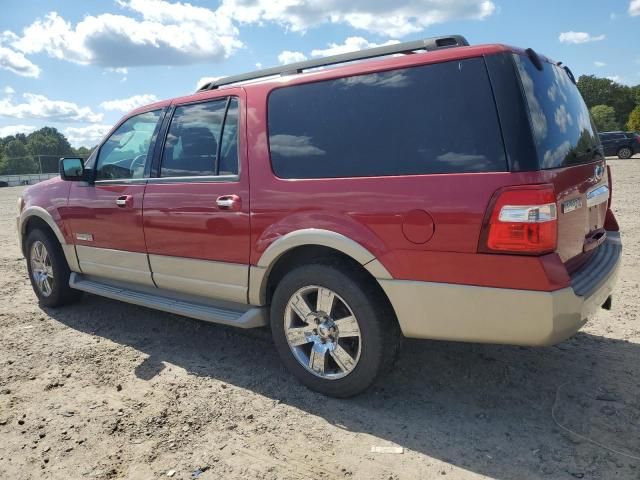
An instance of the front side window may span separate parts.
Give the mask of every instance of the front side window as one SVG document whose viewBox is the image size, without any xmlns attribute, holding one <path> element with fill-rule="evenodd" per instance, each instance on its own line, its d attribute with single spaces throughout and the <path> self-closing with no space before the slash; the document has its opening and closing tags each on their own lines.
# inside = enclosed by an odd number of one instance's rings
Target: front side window
<svg viewBox="0 0 640 480">
<path fill-rule="evenodd" d="M 96 180 L 112 180 L 142 178 L 144 174 L 144 170 L 155 130 L 162 112 L 158 110 L 141 114 L 130 118 L 120 125 L 117 129 L 105 142 L 100 148 L 96 164 Z"/>
<path fill-rule="evenodd" d="M 238 103 L 236 98 L 228 98 L 208 102 L 181 106 L 177 107 L 171 121 L 163 153 L 160 173 L 162 177 L 214 176 L 228 174 L 237 174 L 238 170 L 237 141 L 237 133 Z"/>
<path fill-rule="evenodd" d="M 468 173 L 506 170 L 507 164 L 496 109 L 483 58 L 468 59 L 349 77 L 276 89 L 269 95 L 268 110 L 269 144 L 273 171 L 281 178 L 312 178 L 401 175 L 440 173 Z"/>
</svg>

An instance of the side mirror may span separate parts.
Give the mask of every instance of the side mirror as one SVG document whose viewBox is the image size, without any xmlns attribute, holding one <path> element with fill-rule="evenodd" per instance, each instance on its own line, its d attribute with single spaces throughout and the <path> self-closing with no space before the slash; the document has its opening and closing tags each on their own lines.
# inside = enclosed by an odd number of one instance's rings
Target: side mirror
<svg viewBox="0 0 640 480">
<path fill-rule="evenodd" d="M 85 180 L 85 174 L 84 163 L 81 158 L 60 158 L 59 168 L 61 179 L 67 181 L 80 181 Z"/>
</svg>

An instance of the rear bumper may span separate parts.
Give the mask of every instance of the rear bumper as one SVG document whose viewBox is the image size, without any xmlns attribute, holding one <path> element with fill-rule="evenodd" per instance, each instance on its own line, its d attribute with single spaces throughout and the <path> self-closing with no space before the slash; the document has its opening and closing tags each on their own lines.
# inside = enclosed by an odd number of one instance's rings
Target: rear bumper
<svg viewBox="0 0 640 480">
<path fill-rule="evenodd" d="M 607 240 L 598 249 L 588 264 L 572 276 L 572 286 L 551 292 L 510 289 L 399 280 L 378 280 L 394 308 L 404 335 L 411 338 L 422 338 L 474 342 L 538 346 L 551 345 L 564 340 L 579 330 L 591 315 L 595 313 L 612 293 L 618 275 L 622 249 L 619 232 L 607 232 Z"/>
</svg>

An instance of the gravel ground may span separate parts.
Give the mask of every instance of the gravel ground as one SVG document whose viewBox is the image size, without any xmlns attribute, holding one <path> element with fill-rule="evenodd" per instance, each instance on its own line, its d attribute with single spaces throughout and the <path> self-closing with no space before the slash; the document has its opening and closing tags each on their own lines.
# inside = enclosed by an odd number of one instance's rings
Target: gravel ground
<svg viewBox="0 0 640 480">
<path fill-rule="evenodd" d="M 350 400 L 328 399 L 302 388 L 281 366 L 266 331 L 241 332 L 88 295 L 77 305 L 59 309 L 40 309 L 30 288 L 25 266 L 15 242 L 15 200 L 19 187 L 0 190 L 0 479 L 56 478 L 207 479 L 393 479 L 437 478 L 466 479 L 583 478 L 587 479 L 640 478 L 640 332 L 638 295 L 640 247 L 640 160 L 611 161 L 614 175 L 614 207 L 623 230 L 624 264 L 612 312 L 600 311 L 575 338 L 550 348 L 527 348 L 428 341 L 406 341 L 394 372 L 366 394 Z M 372 453 L 372 447 L 403 447 L 403 453 Z"/>
</svg>

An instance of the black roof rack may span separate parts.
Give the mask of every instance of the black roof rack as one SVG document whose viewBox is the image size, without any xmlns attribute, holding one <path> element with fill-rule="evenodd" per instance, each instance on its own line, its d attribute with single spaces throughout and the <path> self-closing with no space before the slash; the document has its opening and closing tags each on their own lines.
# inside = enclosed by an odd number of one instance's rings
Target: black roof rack
<svg viewBox="0 0 640 480">
<path fill-rule="evenodd" d="M 315 59 L 290 64 L 222 78 L 208 83 L 201 87 L 198 91 L 210 90 L 226 85 L 273 76 L 297 74 L 309 69 L 389 55 L 405 53 L 410 53 L 417 50 L 429 51 L 470 45 L 462 35 L 450 35 L 419 40 L 378 47 Z"/>
</svg>

